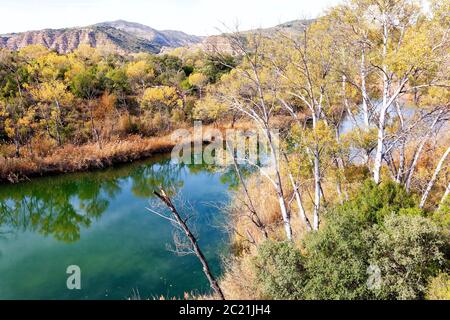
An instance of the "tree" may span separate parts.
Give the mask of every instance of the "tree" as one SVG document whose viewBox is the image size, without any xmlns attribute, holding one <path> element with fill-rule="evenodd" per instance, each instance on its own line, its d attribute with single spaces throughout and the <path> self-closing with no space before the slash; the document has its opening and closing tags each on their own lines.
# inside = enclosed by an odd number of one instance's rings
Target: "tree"
<svg viewBox="0 0 450 320">
<path fill-rule="evenodd" d="M 338 208 L 333 212 L 328 212 L 326 224 L 317 232 L 308 234 L 305 240 L 306 258 L 305 266 L 307 270 L 309 279 L 304 289 L 305 293 L 305 299 L 370 299 L 371 293 L 367 285 L 369 261 L 369 255 L 371 244 L 364 221 L 355 218 L 355 211 L 342 208 Z"/>
<path fill-rule="evenodd" d="M 0 117 L 4 118 L 4 129 L 7 135 L 13 142 L 15 146 L 15 153 L 16 157 L 20 157 L 20 148 L 29 142 L 32 136 L 33 131 L 36 126 L 35 117 L 36 119 L 36 111 L 34 107 L 25 104 L 22 98 L 19 97 L 15 98 L 10 98 L 6 101 L 0 101 Z"/>
<path fill-rule="evenodd" d="M 405 215 L 398 216 L 390 215 L 385 218 L 383 227 L 375 226 L 374 231 L 373 245 L 370 255 L 370 263 L 381 269 L 381 287 L 375 290 L 376 297 L 383 299 L 417 299 L 424 298 L 429 279 L 437 274 L 444 261 L 443 250 L 444 240 L 439 228 L 425 217 Z"/>
<path fill-rule="evenodd" d="M 432 177 L 427 186 L 422 196 L 422 198 L 420 202 L 420 208 L 423 208 L 433 187 L 444 164 L 447 158 L 450 153 L 450 146 L 449 146 L 441 158 L 434 172 Z"/>
<path fill-rule="evenodd" d="M 32 96 L 38 103 L 41 115 L 43 119 L 44 125 L 50 137 L 54 137 L 60 147 L 63 143 L 63 135 L 62 131 L 64 127 L 64 117 L 67 112 L 66 109 L 72 103 L 74 98 L 72 94 L 67 90 L 67 86 L 63 82 L 56 80 L 49 82 L 45 82 L 30 89 L 30 92 Z"/>
<path fill-rule="evenodd" d="M 29 105 L 24 90 L 24 86 L 28 79 L 29 75 L 24 65 L 24 60 L 16 54 L 4 49 L 0 49 L 0 83 L 1 87 L 0 102 L 0 113 L 4 120 L 4 129 L 7 135 L 14 143 L 16 157 L 20 156 L 20 146 L 28 142 L 32 134 L 35 115 L 35 108 Z"/>
<path fill-rule="evenodd" d="M 182 217 L 169 196 L 165 193 L 164 189 L 159 192 L 153 192 L 169 210 L 170 214 L 168 215 L 160 213 L 152 209 L 148 208 L 148 210 L 165 219 L 171 222 L 174 226 L 176 228 L 183 233 L 183 236 L 187 238 L 187 243 L 179 242 L 183 240 L 177 240 L 177 249 L 180 254 L 195 254 L 201 263 L 203 268 L 203 271 L 216 295 L 222 300 L 225 300 L 224 295 L 217 281 L 213 275 L 204 255 L 199 246 L 197 239 L 191 231 L 187 224 L 188 217 Z"/>
<path fill-rule="evenodd" d="M 145 60 L 134 61 L 129 63 L 126 67 L 126 74 L 130 81 L 132 87 L 135 91 L 140 85 L 140 92 L 144 92 L 150 81 L 151 81 L 155 78 L 155 74 L 154 70 L 150 64 Z"/>
<path fill-rule="evenodd" d="M 385 217 L 391 214 L 410 214 L 423 215 L 423 212 L 417 207 L 417 203 L 415 197 L 406 191 L 406 189 L 401 185 L 392 180 L 384 181 L 378 185 L 371 180 L 366 180 L 358 190 L 358 195 L 342 205 L 355 213 L 355 217 L 370 224 L 383 224 Z"/>
<path fill-rule="evenodd" d="M 265 298 L 284 300 L 296 300 L 304 298 L 303 292 L 307 279 L 306 270 L 304 266 L 304 258 L 298 249 L 288 242 L 274 242 L 269 240 L 262 243 L 258 248 L 258 253 L 252 262 L 256 272 L 256 281 Z"/>
<path fill-rule="evenodd" d="M 191 85 L 197 88 L 199 92 L 200 100 L 202 97 L 202 91 L 204 87 L 207 83 L 208 81 L 208 77 L 205 75 L 201 73 L 192 73 L 188 78 Z"/>
<path fill-rule="evenodd" d="M 281 169 L 278 148 L 278 140 L 277 136 L 273 131 L 271 121 L 274 114 L 280 108 L 276 97 L 276 93 L 280 84 L 276 77 L 272 77 L 273 73 L 270 62 L 265 59 L 265 50 L 273 44 L 258 33 L 253 35 L 244 41 L 239 33 L 229 35 L 229 40 L 239 49 L 239 53 L 243 56 L 243 61 L 241 65 L 235 68 L 228 74 L 223 76 L 220 86 L 217 92 L 219 101 L 223 101 L 232 109 L 254 121 L 268 145 L 268 152 L 270 156 L 271 165 L 274 172 L 273 177 L 260 170 L 273 186 L 277 196 L 279 204 L 285 232 L 288 239 L 292 241 L 292 231 L 290 213 L 285 198 L 285 194 L 282 183 L 281 176 Z"/>
<path fill-rule="evenodd" d="M 429 300 L 450 300 L 450 275 L 447 273 L 441 273 L 436 277 L 431 280 L 427 290 L 427 293 L 426 298 Z"/>
<path fill-rule="evenodd" d="M 182 105 L 182 101 L 179 97 L 176 88 L 167 86 L 161 86 L 159 87 L 147 88 L 144 92 L 141 103 L 141 107 L 146 110 L 153 112 L 158 112 L 161 114 L 171 114 L 172 110 L 176 107 Z"/>
<path fill-rule="evenodd" d="M 93 66 L 89 68 L 85 69 L 73 76 L 71 80 L 71 88 L 73 93 L 80 98 L 87 100 L 88 115 L 90 122 L 92 135 L 98 144 L 99 148 L 101 148 L 100 135 L 95 123 L 94 114 L 95 105 L 94 99 L 100 95 L 102 91 L 101 83 L 97 76 L 96 70 Z"/>
<path fill-rule="evenodd" d="M 229 114 L 234 112 L 228 106 L 228 105 L 219 99 L 216 93 L 215 87 L 209 86 L 206 91 L 206 95 L 201 99 L 195 102 L 194 113 L 194 117 L 203 121 L 208 122 L 216 122 L 219 120 L 226 119 Z M 232 123 L 235 118 L 234 114 L 232 114 Z"/>
<path fill-rule="evenodd" d="M 338 46 L 336 39 L 329 33 L 330 23 L 326 17 L 306 26 L 300 37 L 282 36 L 280 41 L 284 45 L 277 47 L 278 51 L 274 54 L 275 58 L 271 59 L 282 82 L 282 91 L 277 95 L 277 99 L 281 105 L 293 118 L 300 127 L 302 124 L 297 114 L 298 110 L 308 110 L 312 121 L 311 135 L 312 135 L 311 143 L 304 146 L 311 159 L 314 184 L 313 215 L 313 229 L 318 231 L 320 223 L 320 211 L 323 192 L 322 184 L 323 166 L 323 150 L 320 144 L 321 135 L 325 125 L 327 131 L 332 128 L 337 131 L 336 138 L 339 138 L 339 128 L 343 119 L 342 114 L 339 110 L 342 106 L 338 100 L 341 90 L 337 81 L 335 52 Z M 342 158 L 338 157 L 339 167 L 343 166 Z"/>
</svg>

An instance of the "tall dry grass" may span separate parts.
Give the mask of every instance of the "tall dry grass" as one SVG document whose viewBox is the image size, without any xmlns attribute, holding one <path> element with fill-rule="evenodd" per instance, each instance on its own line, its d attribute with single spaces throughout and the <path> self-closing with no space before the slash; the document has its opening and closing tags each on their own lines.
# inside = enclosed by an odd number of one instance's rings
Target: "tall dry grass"
<svg viewBox="0 0 450 320">
<path fill-rule="evenodd" d="M 167 135 L 148 137 L 143 137 L 139 135 L 127 134 L 126 132 L 132 132 L 134 124 L 127 117 L 123 117 L 118 120 L 118 125 L 125 134 L 102 140 L 100 144 L 91 142 L 80 145 L 68 144 L 58 148 L 55 142 L 45 137 L 38 137 L 32 140 L 29 147 L 21 149 L 20 157 L 14 157 L 15 150 L 13 145 L 0 145 L 0 182 L 9 182 L 14 183 L 29 179 L 36 176 L 82 171 L 103 168 L 118 163 L 123 163 L 148 157 L 158 154 L 171 152 L 176 143 L 190 143 L 193 137 L 188 138 L 183 141 L 172 141 L 170 132 L 162 131 Z M 174 129 L 184 128 L 193 133 L 192 129 L 180 123 Z M 203 126 L 204 133 L 213 126 Z M 149 128 L 154 130 L 155 123 L 151 123 Z"/>
<path fill-rule="evenodd" d="M 252 221 L 248 203 L 242 191 L 238 189 L 233 196 L 231 205 L 228 209 L 230 218 L 228 224 L 231 234 L 232 257 L 224 260 L 225 270 L 224 274 L 220 281 L 220 285 L 226 299 L 247 299 L 256 300 L 265 298 L 260 289 L 256 285 L 256 276 L 252 261 L 256 254 L 258 246 L 265 240 L 264 233 Z M 272 185 L 262 176 L 255 174 L 246 181 L 248 191 L 255 209 L 267 232 L 270 239 L 281 241 L 285 239 L 285 233 L 277 196 Z M 292 229 L 295 241 L 300 241 L 306 232 L 306 228 L 300 219 L 295 201 L 290 201 L 293 197 L 293 190 L 285 175 L 283 175 L 283 188 L 285 192 L 286 200 L 290 205 Z M 305 199 L 306 208 L 312 207 L 312 203 Z M 300 242 L 296 245 L 300 247 Z"/>
<path fill-rule="evenodd" d="M 101 149 L 97 143 L 89 143 L 84 145 L 78 146 L 70 144 L 56 149 L 51 153 L 39 153 L 31 155 L 26 153 L 20 157 L 0 157 L 0 181 L 18 182 L 36 176 L 81 171 L 102 168 L 118 163 L 128 162 L 160 153 L 170 152 L 174 145 L 174 143 L 169 136 L 159 137 L 143 138 L 139 136 L 130 136 L 125 139 L 118 139 L 102 143 Z"/>
</svg>

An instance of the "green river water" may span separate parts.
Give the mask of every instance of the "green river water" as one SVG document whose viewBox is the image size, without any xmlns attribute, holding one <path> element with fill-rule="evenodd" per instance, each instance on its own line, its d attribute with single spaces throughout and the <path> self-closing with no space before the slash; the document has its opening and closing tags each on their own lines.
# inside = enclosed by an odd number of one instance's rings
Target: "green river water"
<svg viewBox="0 0 450 320">
<path fill-rule="evenodd" d="M 228 202 L 228 192 L 235 178 L 231 170 L 217 170 L 213 167 L 181 165 L 164 156 L 148 160 L 114 167 L 99 171 L 38 178 L 26 183 L 0 186 L 0 299 L 126 299 L 138 296 L 143 299 L 161 297 L 182 297 L 184 292 L 209 293 L 209 288 L 199 263 L 194 256 L 177 256 L 166 247 L 172 244 L 172 227 L 170 223 L 147 211 L 145 207 L 154 206 L 157 201 L 152 195 L 157 186 L 173 187 L 183 200 L 190 203 L 196 212 L 195 225 L 201 246 L 216 276 L 221 273 L 220 260 L 228 251 L 227 236 L 220 225 L 224 220 L 224 213 L 218 208 Z M 66 285 L 67 277 L 66 270 L 69 265 L 78 265 L 81 270 L 81 290 L 69 290 Z"/>
</svg>

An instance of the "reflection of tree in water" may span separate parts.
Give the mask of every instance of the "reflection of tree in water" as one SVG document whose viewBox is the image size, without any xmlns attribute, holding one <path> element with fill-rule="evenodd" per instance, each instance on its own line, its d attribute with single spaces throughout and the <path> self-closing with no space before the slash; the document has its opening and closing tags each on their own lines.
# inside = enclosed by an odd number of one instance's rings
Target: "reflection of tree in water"
<svg viewBox="0 0 450 320">
<path fill-rule="evenodd" d="M 180 176 L 183 170 L 183 165 L 173 162 L 169 159 L 164 159 L 153 165 L 147 166 L 140 166 L 135 169 L 130 176 L 132 180 L 132 185 L 131 190 L 135 196 L 143 198 L 149 198 L 154 197 L 154 191 L 162 187 L 178 190 L 183 186 L 183 181 Z"/>
<path fill-rule="evenodd" d="M 177 192 L 183 185 L 183 172 L 191 174 L 207 173 L 214 174 L 221 173 L 221 182 L 236 186 L 237 177 L 232 167 L 222 169 L 212 165 L 185 165 L 174 162 L 166 157 L 151 163 L 137 163 L 130 165 L 125 165 L 96 172 L 75 174 L 37 179 L 27 183 L 0 186 L 0 236 L 6 236 L 10 233 L 28 231 L 38 232 L 46 236 L 52 236 L 56 239 L 67 242 L 74 242 L 80 239 L 80 232 L 83 227 L 87 228 L 107 210 L 111 201 L 119 194 L 126 183 L 131 181 L 131 191 L 136 197 L 145 198 L 153 197 L 153 191 L 161 187 Z"/>
<path fill-rule="evenodd" d="M 220 172 L 220 182 L 223 184 L 227 184 L 231 190 L 235 190 L 239 185 L 239 179 L 237 175 L 236 171 L 233 165 L 226 166 L 226 167 L 214 165 L 205 164 L 199 165 L 190 164 L 185 166 L 188 167 L 190 174 L 209 173 L 212 175 L 216 175 Z M 247 164 L 240 164 L 239 167 L 243 176 L 246 177 L 257 171 L 257 167 Z"/>
<path fill-rule="evenodd" d="M 23 231 L 27 230 L 39 232 L 44 235 L 53 235 L 56 239 L 68 242 L 79 240 L 81 227 L 88 227 L 93 219 L 100 217 L 109 204 L 107 194 L 103 189 L 110 191 L 112 186 L 118 182 L 113 179 L 105 181 L 101 179 L 92 178 L 70 179 L 55 177 L 55 178 L 36 181 L 19 185 L 7 186 L 0 188 L 0 221 L 5 228 L 15 231 Z M 113 196 L 113 192 L 108 193 Z"/>
<path fill-rule="evenodd" d="M 122 166 L 103 171 L 37 179 L 30 182 L 16 185 L 6 185 L 0 187 L 0 235 L 6 236 L 12 232 L 29 231 L 38 232 L 46 236 L 50 235 L 59 240 L 67 242 L 74 242 L 80 239 L 80 231 L 82 227 L 89 227 L 93 221 L 101 217 L 108 207 L 110 203 L 122 189 L 121 183 L 130 178 L 132 182 L 132 193 L 139 197 L 152 197 L 154 187 L 169 186 L 180 188 L 183 182 L 179 180 L 181 166 L 172 164 L 167 159 L 157 163 Z"/>
</svg>

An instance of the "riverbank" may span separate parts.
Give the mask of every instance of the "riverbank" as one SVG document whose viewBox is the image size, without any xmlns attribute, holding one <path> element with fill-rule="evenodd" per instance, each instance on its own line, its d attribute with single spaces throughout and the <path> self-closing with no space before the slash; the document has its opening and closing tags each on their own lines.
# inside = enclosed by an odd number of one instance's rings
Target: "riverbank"
<svg viewBox="0 0 450 320">
<path fill-rule="evenodd" d="M 171 139 L 172 132 L 164 135 L 153 137 L 143 137 L 139 135 L 131 135 L 127 137 L 102 142 L 100 149 L 97 143 L 92 142 L 81 145 L 68 144 L 61 147 L 56 148 L 49 153 L 43 156 L 29 152 L 24 148 L 21 157 L 5 156 L 0 156 L 0 183 L 16 183 L 29 180 L 34 177 L 86 171 L 105 168 L 114 164 L 125 163 L 147 158 L 156 155 L 171 152 L 174 147 L 176 142 Z M 231 128 L 243 130 L 255 129 L 254 125 L 248 121 L 239 121 L 233 124 L 229 123 L 224 123 L 203 126 L 204 133 L 210 129 L 217 129 L 224 132 L 227 129 Z M 280 127 L 286 123 L 284 118 L 279 117 L 273 120 L 275 127 Z M 189 139 L 183 143 L 192 143 Z M 202 141 L 202 143 L 207 143 L 207 141 Z M 188 129 L 192 132 L 192 128 Z"/>
<path fill-rule="evenodd" d="M 175 145 L 175 142 L 171 140 L 170 135 L 160 137 L 153 137 L 145 138 L 138 136 L 130 136 L 124 139 L 119 139 L 103 143 L 101 150 L 96 143 L 89 143 L 84 145 L 78 146 L 70 144 L 57 149 L 52 154 L 43 157 L 35 156 L 30 157 L 4 158 L 0 158 L 0 183 L 15 183 L 28 180 L 32 177 L 92 170 L 103 168 L 119 163 L 124 163 L 149 157 L 153 155 L 170 152 Z"/>
</svg>

